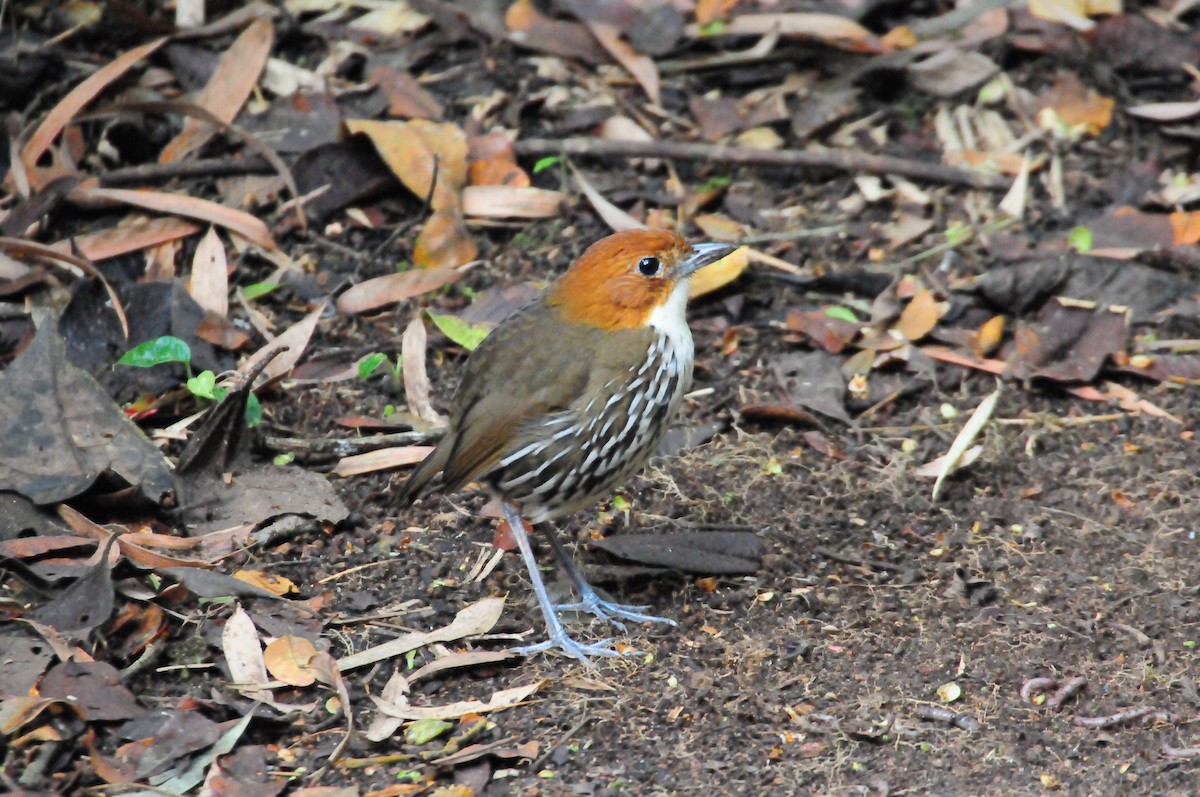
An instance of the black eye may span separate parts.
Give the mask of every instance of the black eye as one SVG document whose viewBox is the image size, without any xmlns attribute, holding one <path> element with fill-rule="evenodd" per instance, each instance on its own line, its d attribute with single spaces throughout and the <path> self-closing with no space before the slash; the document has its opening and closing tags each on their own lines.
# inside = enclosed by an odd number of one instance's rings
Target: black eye
<svg viewBox="0 0 1200 797">
<path fill-rule="evenodd" d="M 661 262 L 657 257 L 650 256 L 642 258 L 639 262 L 637 267 L 640 273 L 645 276 L 650 277 L 657 276 L 660 272 L 662 267 Z"/>
</svg>

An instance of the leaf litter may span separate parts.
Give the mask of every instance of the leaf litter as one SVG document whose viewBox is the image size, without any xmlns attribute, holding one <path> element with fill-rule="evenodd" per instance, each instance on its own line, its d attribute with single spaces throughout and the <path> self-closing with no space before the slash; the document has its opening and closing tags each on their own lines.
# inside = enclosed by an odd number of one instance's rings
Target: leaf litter
<svg viewBox="0 0 1200 797">
<path fill-rule="evenodd" d="M 1066 493 L 1042 460 L 1069 438 L 1080 449 L 1068 458 L 1074 475 L 1090 451 L 1122 439 L 1116 460 L 1134 462 L 1140 449 L 1187 446 L 1191 423 L 1182 397 L 1198 380 L 1193 204 L 1200 198 L 1169 126 L 1194 114 L 1178 65 L 1195 62 L 1195 39 L 1161 15 L 1125 13 L 1118 3 L 958 9 L 926 20 L 901 10 L 843 16 L 778 11 L 767 4 L 508 4 L 496 9 L 291 3 L 290 42 L 262 6 L 236 10 L 165 45 L 169 19 L 126 24 L 119 37 L 111 13 L 99 8 L 88 34 L 101 44 L 85 71 L 61 49 L 81 28 L 23 50 L 72 77 L 36 99 L 23 70 L 14 73 L 15 108 L 28 108 L 6 186 L 5 249 L 16 266 L 0 276 L 0 379 L 10 380 L 0 413 L 13 501 L 3 530 L 10 611 L 38 636 L 5 634 L 5 732 L 19 730 L 14 756 L 64 740 L 47 719 L 78 685 L 107 692 L 81 719 L 98 779 L 181 792 L 228 779 L 284 787 L 265 772 L 298 761 L 243 738 L 257 713 L 227 682 L 203 702 L 165 686 L 174 673 L 207 671 L 214 657 L 247 680 L 270 684 L 283 711 L 312 705 L 318 692 L 345 716 L 334 767 L 351 746 L 365 664 L 386 663 L 392 671 L 369 736 L 407 748 L 434 743 L 438 731 L 395 736 L 405 719 L 462 718 L 462 729 L 433 759 L 443 768 L 482 766 L 481 791 L 500 774 L 492 759 L 538 755 L 495 729 L 501 721 L 538 736 L 520 708 L 533 696 L 567 715 L 572 687 L 527 674 L 537 664 L 477 645 L 512 636 L 499 597 L 464 608 L 458 590 L 508 591 L 499 558 L 455 555 L 468 513 L 441 513 L 430 503 L 401 520 L 386 517 L 387 475 L 361 475 L 415 463 L 428 450 L 418 444 L 340 459 L 337 488 L 243 425 L 252 404 L 266 405 L 266 423 L 321 435 L 329 420 L 359 413 L 362 438 L 442 420 L 453 371 L 485 331 L 530 296 L 603 228 L 670 225 L 693 236 L 749 243 L 694 284 L 699 385 L 685 421 L 695 428 L 730 429 L 705 447 L 699 482 L 681 469 L 669 473 L 673 496 L 710 495 L 687 512 L 719 523 L 741 517 L 757 530 L 605 535 L 645 508 L 605 509 L 569 529 L 638 564 L 725 574 L 758 583 L 745 605 L 767 630 L 745 635 L 712 613 L 696 643 L 683 628 L 678 646 L 643 665 L 647 682 L 702 646 L 683 677 L 664 671 L 662 688 L 719 699 L 810 732 L 851 717 L 840 696 L 855 682 L 846 651 L 877 663 L 839 624 L 872 630 L 929 661 L 945 658 L 923 636 L 892 637 L 909 619 L 888 602 L 886 577 L 920 569 L 917 585 L 940 577 L 920 556 L 999 564 L 997 579 L 1043 630 L 1062 626 L 1025 588 L 1028 562 L 1062 565 L 1037 547 Z M 431 615 L 460 618 L 430 630 L 331 641 L 319 623 L 384 605 L 401 591 L 422 596 Z M 1067 532 L 1133 527 L 1146 508 L 1187 492 L 1144 475 L 1071 511 L 1095 516 Z M 790 728 L 773 748 L 729 747 L 721 766 L 746 774 L 749 759 L 788 762 L 777 777 L 809 777 L 804 763 L 875 737 L 857 731 L 813 745 Z M 938 464 L 939 509 L 970 530 L 967 542 L 908 494 L 879 498 L 896 480 L 921 475 L 908 450 L 952 452 Z M 978 371 L 1004 376 L 1007 393 L 986 396 L 957 439 L 938 438 L 956 425 L 922 414 L 943 391 L 981 399 Z M 967 683 L 961 672 L 888 659 L 885 689 L 923 701 L 937 684 Z M 307 575 L 365 558 L 395 565 L 387 581 L 321 592 Z M 687 611 L 742 614 L 739 588 L 730 582 L 659 587 L 685 597 Z M 831 681 L 790 694 L 795 671 L 765 673 L 758 661 L 800 661 L 816 646 Z M 176 337 L 189 354 L 147 368 L 112 367 L 122 354 L 148 341 Z M 816 574 L 805 554 L 825 534 L 857 547 L 852 568 Z M 857 501 L 823 497 L 820 528 L 794 511 L 833 467 Z M 392 376 L 367 384 L 353 366 L 373 351 L 396 363 Z M 321 356 L 347 376 L 335 386 L 292 377 Z M 1023 446 L 1030 478 L 1005 472 L 990 447 Z M 955 791 L 926 768 L 909 766 L 899 788 Z M 664 712 L 681 745 L 711 712 Z M 985 652 L 975 676 L 999 685 L 1022 680 Z M 862 614 L 841 582 L 868 578 L 878 604 Z M 553 738 L 542 767 L 570 774 L 573 751 Z M 196 626 L 199 655 L 153 669 Z M 999 41 L 1035 65 L 1006 61 L 1001 68 L 979 45 Z M 1145 617 L 1150 632 L 1180 644 L 1178 618 Z M 174 696 L 152 713 L 124 682 Z M 1153 78 L 1120 86 L 1078 64 L 1103 64 L 1115 73 Z M 58 35 L 54 20 L 16 11 L 25 29 Z M 1084 730 L 1046 733 L 1048 746 L 1087 744 Z M 953 617 L 954 605 L 919 596 L 925 618 Z M 1146 155 L 1121 146 L 1131 129 L 1154 141 Z M 680 507 L 643 493 L 636 497 L 669 519 Z M 601 752 L 610 739 L 589 729 L 586 710 L 577 729 Z M 172 476 L 160 447 L 174 458 L 190 436 L 191 452 Z M 915 97 L 909 119 L 880 97 Z M 1112 600 L 1079 608 L 1080 616 L 1107 617 Z M 743 672 L 779 689 L 737 689 Z M 509 709 L 504 720 L 475 722 L 475 711 Z M 1024 661 L 1072 662 L 1026 647 Z M 1071 611 L 1090 582 L 1078 585 L 1057 611 Z M 718 536 L 760 545 L 741 556 Z M 1173 528 L 1154 531 L 1154 545 L 1171 547 Z M 1170 772 L 1139 771 L 1169 791 Z M 779 60 L 802 47 L 814 61 Z M 675 757 L 672 776 L 686 775 L 688 761 Z"/>
</svg>

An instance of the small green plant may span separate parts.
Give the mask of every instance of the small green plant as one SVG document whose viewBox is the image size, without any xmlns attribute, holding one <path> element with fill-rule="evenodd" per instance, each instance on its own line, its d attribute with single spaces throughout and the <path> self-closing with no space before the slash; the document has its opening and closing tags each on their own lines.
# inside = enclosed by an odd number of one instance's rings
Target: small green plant
<svg viewBox="0 0 1200 797">
<path fill-rule="evenodd" d="M 278 283 L 270 282 L 257 282 L 242 288 L 242 293 L 247 301 L 253 301 L 269 294 L 279 287 Z"/>
<path fill-rule="evenodd" d="M 195 396 L 202 399 L 220 402 L 228 393 L 228 389 L 216 386 L 216 375 L 209 369 L 196 374 L 192 370 L 190 347 L 186 342 L 176 337 L 167 335 L 144 342 L 127 351 L 115 364 L 132 367 L 147 368 L 169 363 L 182 363 L 187 373 L 186 388 Z M 262 408 L 256 396 L 252 392 L 248 397 L 245 415 L 247 426 L 255 427 L 263 418 Z"/>
<path fill-rule="evenodd" d="M 490 325 L 466 322 L 453 315 L 445 315 L 429 312 L 428 314 L 440 331 L 457 344 L 470 351 L 474 351 L 477 346 L 485 339 L 492 329 Z"/>
<path fill-rule="evenodd" d="M 396 395 L 400 394 L 403 385 L 402 358 L 397 354 L 393 361 L 387 353 L 375 352 L 361 360 L 358 365 L 358 376 L 364 381 L 379 373 L 384 373 L 391 377 Z"/>
<path fill-rule="evenodd" d="M 535 163 L 532 170 L 533 174 L 537 174 L 555 166 L 562 161 L 561 156 L 555 155 L 541 157 Z"/>
<path fill-rule="evenodd" d="M 696 188 L 697 193 L 706 193 L 727 187 L 731 184 L 732 178 L 728 176 L 713 176 Z"/>
<path fill-rule="evenodd" d="M 1093 245 L 1093 234 L 1088 228 L 1081 226 L 1075 226 L 1068 234 L 1067 242 L 1070 247 L 1081 254 L 1085 254 L 1091 250 Z"/>
</svg>

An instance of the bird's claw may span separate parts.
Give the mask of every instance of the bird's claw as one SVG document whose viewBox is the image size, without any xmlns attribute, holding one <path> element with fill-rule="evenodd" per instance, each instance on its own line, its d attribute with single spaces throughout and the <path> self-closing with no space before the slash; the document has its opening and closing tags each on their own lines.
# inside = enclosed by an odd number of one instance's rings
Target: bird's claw
<svg viewBox="0 0 1200 797">
<path fill-rule="evenodd" d="M 553 634 L 545 641 L 531 645 L 511 648 L 510 652 L 526 656 L 545 651 L 557 650 L 580 661 L 589 666 L 594 666 L 590 658 L 592 656 L 614 658 L 630 655 L 635 655 L 639 652 L 632 648 L 622 651 L 615 649 L 611 638 L 592 643 L 582 643 L 563 633 Z"/>
<path fill-rule="evenodd" d="M 620 631 L 625 631 L 625 626 L 622 621 L 661 623 L 673 626 L 678 624 L 672 619 L 643 613 L 650 606 L 641 606 L 627 605 L 602 599 L 592 591 L 584 594 L 579 602 L 555 605 L 556 612 L 586 612 L 617 627 Z"/>
</svg>

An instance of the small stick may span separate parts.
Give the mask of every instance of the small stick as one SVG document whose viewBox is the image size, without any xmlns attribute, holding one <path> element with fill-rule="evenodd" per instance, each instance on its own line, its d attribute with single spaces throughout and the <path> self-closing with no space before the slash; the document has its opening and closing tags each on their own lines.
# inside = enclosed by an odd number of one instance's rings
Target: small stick
<svg viewBox="0 0 1200 797">
<path fill-rule="evenodd" d="M 543 139 L 527 139 L 514 142 L 515 154 L 527 156 L 563 155 L 608 158 L 654 158 L 707 161 L 755 166 L 812 168 L 881 175 L 894 174 L 913 179 L 983 189 L 1006 190 L 1008 182 L 997 177 L 943 165 L 894 157 L 839 150 L 768 150 L 690 142 L 606 140 L 595 138 L 576 137 L 559 140 Z"/>
</svg>

